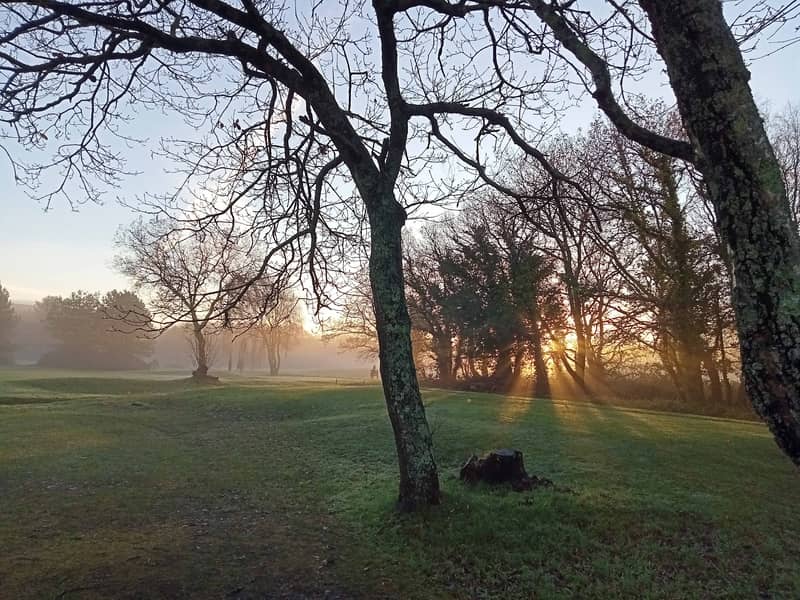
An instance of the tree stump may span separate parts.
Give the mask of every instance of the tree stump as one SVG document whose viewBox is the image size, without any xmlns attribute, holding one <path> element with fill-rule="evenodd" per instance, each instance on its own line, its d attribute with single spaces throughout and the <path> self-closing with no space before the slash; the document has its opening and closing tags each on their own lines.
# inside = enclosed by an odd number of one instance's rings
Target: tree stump
<svg viewBox="0 0 800 600">
<path fill-rule="evenodd" d="M 551 486 L 552 482 L 547 479 L 528 475 L 524 467 L 523 453 L 519 450 L 506 448 L 491 451 L 483 459 L 473 454 L 460 469 L 460 479 L 466 483 L 475 484 L 481 481 L 491 485 L 495 485 L 508 483 L 516 491 L 532 490 L 537 487 Z"/>
</svg>

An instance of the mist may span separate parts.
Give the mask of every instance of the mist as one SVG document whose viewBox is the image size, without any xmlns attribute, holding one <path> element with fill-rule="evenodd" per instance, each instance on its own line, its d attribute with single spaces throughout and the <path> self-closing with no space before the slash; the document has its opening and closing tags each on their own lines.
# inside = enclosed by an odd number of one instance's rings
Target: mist
<svg viewBox="0 0 800 600">
<path fill-rule="evenodd" d="M 109 364 L 94 357 L 90 342 L 84 341 L 73 348 L 81 356 L 67 360 L 47 360 L 62 344 L 48 329 L 44 316 L 34 303 L 11 303 L 17 319 L 10 337 L 10 347 L 14 350 L 7 363 L 25 367 L 46 366 L 65 368 L 131 370 L 144 369 L 152 371 L 189 371 L 195 366 L 186 332 L 177 327 L 161 334 L 147 336 L 152 350 L 144 354 L 142 362 L 133 364 Z M 360 356 L 358 352 L 341 347 L 336 341 L 324 341 L 319 335 L 303 330 L 294 339 L 282 358 L 280 374 L 285 375 L 364 379 L 368 379 L 371 367 L 377 362 Z M 265 348 L 255 340 L 245 344 L 244 339 L 222 334 L 212 338 L 214 347 L 212 369 L 219 373 L 269 374 L 269 368 Z M 118 332 L 114 334 L 138 342 L 144 334 L 136 331 Z M 110 332 L 115 328 L 120 329 L 120 323 L 106 321 L 103 326 Z M 84 319 L 81 326 L 86 328 L 91 320 Z"/>
</svg>

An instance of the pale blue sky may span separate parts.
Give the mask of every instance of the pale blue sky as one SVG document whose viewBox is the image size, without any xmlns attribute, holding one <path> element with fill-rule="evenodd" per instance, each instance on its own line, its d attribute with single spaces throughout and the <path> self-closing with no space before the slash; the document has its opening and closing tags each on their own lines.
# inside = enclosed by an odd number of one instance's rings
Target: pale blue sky
<svg viewBox="0 0 800 600">
<path fill-rule="evenodd" d="M 22 189 L 16 186 L 7 163 L 0 156 L 0 189 L 4 190 L 0 220 L 0 282 L 9 289 L 15 301 L 35 301 L 48 294 L 66 294 L 77 289 L 97 291 L 126 287 L 128 282 L 112 270 L 113 239 L 118 226 L 133 219 L 133 212 L 115 202 L 112 194 L 104 205 L 83 204 L 74 211 L 64 202 L 58 202 L 47 212 L 27 197 Z M 789 102 L 797 102 L 800 95 L 800 78 L 797 71 L 800 66 L 800 46 L 793 46 L 773 56 L 761 59 L 751 65 L 753 90 L 760 104 L 767 104 L 773 110 L 780 110 Z M 152 159 L 146 151 L 139 150 L 131 154 L 131 167 L 146 173 L 128 179 L 118 194 L 129 199 L 143 192 L 168 191 L 174 182 L 174 177 L 165 173 L 163 166 Z M 181 124 L 157 114 L 147 113 L 136 118 L 134 131 L 140 136 L 148 136 L 151 143 L 156 142 L 159 135 L 177 134 L 175 127 L 183 129 Z M 569 131 L 587 125 L 595 112 L 592 106 L 570 112 Z M 664 96 L 668 91 L 662 84 L 650 83 L 644 91 L 652 97 Z"/>
</svg>

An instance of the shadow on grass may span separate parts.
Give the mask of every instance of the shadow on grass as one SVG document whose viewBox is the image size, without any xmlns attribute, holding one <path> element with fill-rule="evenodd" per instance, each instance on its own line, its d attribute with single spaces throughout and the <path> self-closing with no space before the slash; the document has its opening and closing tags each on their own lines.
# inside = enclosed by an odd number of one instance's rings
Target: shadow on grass
<svg viewBox="0 0 800 600">
<path fill-rule="evenodd" d="M 391 510 L 397 491 L 397 467 L 391 432 L 379 388 L 344 388 L 327 385 L 218 386 L 202 393 L 177 381 L 110 380 L 86 378 L 26 382 L 46 391 L 76 391 L 159 396 L 150 411 L 114 399 L 43 411 L 19 409 L 0 432 L 0 443 L 14 450 L 0 466 L 0 485 L 8 483 L 0 529 L 5 551 L 0 558 L 0 597 L 51 597 L 75 589 L 70 597 L 326 597 L 346 597 L 336 590 L 363 591 L 366 598 L 553 598 L 800 597 L 797 555 L 795 473 L 752 425 L 559 404 L 543 400 L 505 403 L 500 396 L 443 391 L 425 392 L 445 494 L 444 504 L 426 514 L 398 518 Z M 529 494 L 460 485 L 457 469 L 467 455 L 509 445 L 523 450 L 528 470 L 575 491 L 539 490 Z M 103 434 L 103 444 L 86 445 L 89 433 Z"/>
<path fill-rule="evenodd" d="M 49 378 L 18 380 L 14 382 L 15 387 L 74 395 L 86 394 L 95 395 L 115 395 L 161 393 L 180 391 L 192 387 L 190 379 L 161 380 L 104 378 L 78 377 L 67 377 L 63 378 Z"/>
<path fill-rule="evenodd" d="M 766 549 L 725 532 L 713 520 L 695 513 L 663 510 L 622 502 L 617 498 L 549 491 L 520 494 L 482 489 L 464 490 L 451 485 L 445 506 L 424 516 L 376 518 L 364 538 L 379 542 L 371 549 L 375 562 L 383 562 L 398 554 L 424 580 L 433 581 L 459 598 L 569 598 L 647 597 L 656 598 L 687 597 L 757 597 L 761 591 L 788 592 L 796 590 L 786 576 L 778 577 L 779 566 L 788 567 L 790 562 L 775 554 L 769 557 L 776 561 L 772 581 L 764 574 L 763 590 L 757 582 L 757 564 Z"/>
</svg>

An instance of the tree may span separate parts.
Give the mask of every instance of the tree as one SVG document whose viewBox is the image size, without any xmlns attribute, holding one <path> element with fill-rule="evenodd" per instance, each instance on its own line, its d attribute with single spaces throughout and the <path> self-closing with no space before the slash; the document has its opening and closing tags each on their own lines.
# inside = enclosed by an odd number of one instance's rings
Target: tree
<svg viewBox="0 0 800 600">
<path fill-rule="evenodd" d="M 754 408 L 770 428 L 779 446 L 796 464 L 800 462 L 800 363 L 797 359 L 800 336 L 800 239 L 793 222 L 783 177 L 749 86 L 749 76 L 740 46 L 775 24 L 780 26 L 797 13 L 790 3 L 774 7 L 762 2 L 742 20 L 746 29 L 737 40 L 718 0 L 681 1 L 643 0 L 635 3 L 611 3 L 613 13 L 599 18 L 569 2 L 561 3 L 531 0 L 527 4 L 552 35 L 552 41 L 536 37 L 540 48 L 567 61 L 576 60 L 583 66 L 586 86 L 600 108 L 623 135 L 647 148 L 695 164 L 707 186 L 723 243 L 728 247 L 734 278 L 733 297 L 744 380 Z M 661 135 L 634 121 L 615 98 L 611 68 L 622 74 L 642 70 L 640 59 L 653 44 L 663 59 L 689 141 Z M 532 35 L 526 12 L 522 7 L 514 20 L 522 38 Z M 623 65 L 614 65 L 606 49 L 623 59 Z M 595 52 L 590 43 L 596 42 L 603 50 Z M 510 54 L 510 44 L 502 48 Z"/>
<path fill-rule="evenodd" d="M 557 262 L 575 341 L 571 358 L 565 345 L 561 344 L 560 361 L 581 389 L 587 390 L 587 366 L 593 367 L 594 375 L 602 376 L 603 367 L 601 347 L 593 345 L 593 320 L 600 328 L 598 333 L 602 335 L 604 303 L 601 293 L 606 289 L 604 285 L 598 285 L 604 258 L 598 240 L 598 211 L 594 204 L 597 194 L 592 178 L 598 167 L 588 152 L 591 142 L 579 136 L 565 137 L 550 143 L 547 151 L 550 162 L 570 177 L 570 182 L 553 181 L 546 171 L 529 161 L 516 161 L 513 172 L 513 186 L 524 194 L 525 200 L 518 203 L 520 216 L 539 234 L 538 249 Z M 592 308 L 601 313 L 593 315 Z M 575 182 L 581 186 L 576 190 Z"/>
<path fill-rule="evenodd" d="M 243 327 L 244 343 L 246 344 L 249 337 L 254 345 L 260 342 L 266 351 L 270 375 L 274 376 L 279 374 L 282 356 L 286 353 L 293 341 L 303 331 L 299 310 L 299 299 L 288 290 L 282 288 L 280 282 L 269 282 L 263 281 L 249 287 L 244 298 L 237 306 L 236 317 Z"/>
<path fill-rule="evenodd" d="M 199 233 L 183 231 L 177 224 L 158 220 L 146 221 L 140 219 L 118 234 L 117 243 L 120 253 L 115 260 L 116 268 L 134 282 L 135 289 L 147 291 L 150 295 L 150 304 L 153 308 L 155 331 L 162 331 L 175 325 L 185 325 L 196 366 L 192 376 L 201 381 L 207 378 L 212 356 L 212 335 L 222 327 L 219 310 L 238 281 L 245 263 L 240 249 L 226 232 L 215 228 L 209 228 Z"/>
<path fill-rule="evenodd" d="M 360 271 L 350 278 L 348 287 L 342 290 L 337 309 L 337 317 L 326 324 L 322 338 L 327 342 L 336 341 L 341 349 L 355 351 L 362 359 L 373 359 L 379 357 L 379 347 L 377 329 L 371 289 L 367 271 Z"/>
<path fill-rule="evenodd" d="M 49 333 L 57 342 L 57 347 L 40 358 L 39 365 L 56 367 L 102 369 L 142 369 L 147 367 L 147 360 L 153 351 L 152 343 L 145 334 L 151 328 L 149 314 L 142 301 L 133 292 L 112 290 L 103 296 L 78 290 L 67 297 L 49 296 L 37 303 L 36 308 L 42 318 Z"/>
<path fill-rule="evenodd" d="M 0 284 L 0 365 L 13 363 L 14 355 L 14 350 L 12 342 L 12 333 L 17 322 L 17 318 L 12 304 L 8 290 Z"/>
<path fill-rule="evenodd" d="M 552 330 L 560 326 L 563 318 L 560 300 L 561 290 L 555 274 L 554 260 L 539 251 L 536 233 L 514 208 L 495 195 L 488 198 L 474 198 L 461 216 L 425 230 L 420 240 L 407 251 L 405 266 L 412 321 L 417 329 L 427 335 L 440 382 L 453 384 L 461 371 L 462 379 L 484 379 L 481 383 L 493 389 L 517 389 L 528 373 L 527 360 L 532 360 L 534 379 L 533 393 L 541 398 L 550 395 L 544 346 Z"/>
<path fill-rule="evenodd" d="M 691 160 L 703 175 L 716 213 L 723 240 L 729 246 L 734 275 L 733 302 L 736 314 L 743 371 L 748 393 L 758 414 L 767 422 L 780 447 L 796 464 L 800 464 L 800 291 L 800 239 L 792 218 L 781 171 L 748 84 L 750 78 L 737 42 L 723 16 L 721 3 L 714 0 L 699 0 L 694 3 L 641 0 L 640 4 L 649 17 L 656 46 L 664 60 L 691 143 L 679 151 L 677 143 L 670 153 Z"/>
<path fill-rule="evenodd" d="M 430 345 L 436 367 L 436 373 L 439 383 L 450 384 L 456 376 L 457 367 L 454 363 L 453 341 L 458 324 L 452 322 L 448 315 L 447 304 L 449 296 L 440 273 L 437 258 L 439 254 L 435 247 L 434 232 L 425 238 L 425 248 L 421 245 L 412 246 L 405 252 L 404 269 L 406 277 L 407 295 L 412 322 L 416 330 L 423 332 L 430 338 Z"/>
<path fill-rule="evenodd" d="M 673 381 L 681 399 L 687 402 L 702 403 L 705 398 L 703 367 L 712 383 L 712 396 L 717 403 L 721 403 L 721 389 L 718 370 L 708 341 L 713 339 L 715 301 L 727 284 L 723 267 L 715 252 L 715 241 L 702 220 L 695 226 L 699 202 L 690 182 L 691 173 L 680 161 L 631 142 L 611 127 L 596 122 L 590 133 L 592 162 L 597 166 L 598 211 L 602 213 L 606 240 L 604 247 L 623 283 L 619 290 L 617 309 L 626 315 L 628 337 L 655 351 Z M 648 120 L 654 130 L 680 128 L 669 115 L 664 120 L 661 108 L 657 105 L 648 109 L 655 115 Z"/>
</svg>

